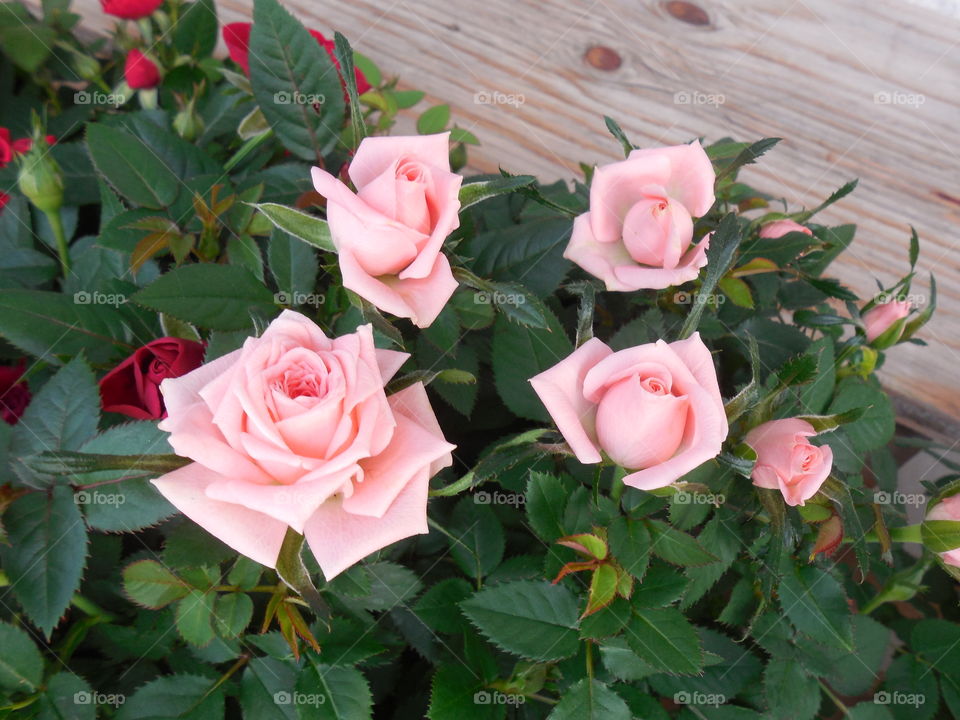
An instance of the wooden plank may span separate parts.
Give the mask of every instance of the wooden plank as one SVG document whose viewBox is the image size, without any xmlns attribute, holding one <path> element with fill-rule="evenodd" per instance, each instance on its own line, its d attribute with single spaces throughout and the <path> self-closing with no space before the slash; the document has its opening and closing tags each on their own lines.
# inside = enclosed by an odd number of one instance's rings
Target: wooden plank
<svg viewBox="0 0 960 720">
<path fill-rule="evenodd" d="M 475 132 L 484 144 L 471 153 L 471 167 L 487 172 L 502 167 L 551 179 L 575 175 L 578 162 L 598 163 L 617 159 L 620 149 L 605 133 L 601 115 L 612 114 L 638 145 L 674 144 L 696 137 L 751 139 L 778 135 L 786 140 L 758 166 L 745 170 L 744 179 L 788 201 L 791 208 L 814 205 L 850 178 L 861 178 L 859 191 L 822 215 L 823 222 L 859 224 L 858 241 L 834 268 L 843 281 L 865 295 L 873 292 L 875 277 L 888 284 L 906 270 L 909 224 L 915 225 L 924 243 L 914 292 L 925 295 L 929 270 L 937 272 L 941 310 L 922 334 L 931 347 L 901 346 L 891 353 L 881 375 L 886 385 L 909 403 L 920 403 L 936 425 L 960 418 L 960 318 L 957 228 L 960 224 L 960 136 L 960 17 L 955 0 L 915 0 L 911 6 L 897 0 L 712 0 L 699 4 L 642 0 L 484 0 L 410 0 L 321 3 L 297 0 L 286 3 L 307 25 L 326 32 L 335 27 L 389 73 L 399 74 L 404 85 L 428 91 L 430 101 L 451 103 L 455 122 Z M 74 2 L 89 27 L 102 30 L 112 22 L 101 13 L 97 0 Z M 250 18 L 251 3 L 229 0 L 217 4 L 223 22 Z"/>
</svg>

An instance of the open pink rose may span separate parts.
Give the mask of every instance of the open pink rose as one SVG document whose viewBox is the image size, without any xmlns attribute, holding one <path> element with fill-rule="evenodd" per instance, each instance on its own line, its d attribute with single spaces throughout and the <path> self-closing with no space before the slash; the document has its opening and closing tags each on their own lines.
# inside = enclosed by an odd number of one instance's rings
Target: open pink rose
<svg viewBox="0 0 960 720">
<path fill-rule="evenodd" d="M 900 320 L 907 317 L 911 310 L 911 304 L 907 301 L 895 300 L 877 304 L 862 316 L 866 334 L 867 341 L 872 342 Z M 894 342 L 899 338 L 893 338 Z"/>
<path fill-rule="evenodd" d="M 709 158 L 696 140 L 691 144 L 652 149 L 634 150 L 626 160 L 596 168 L 591 185 L 589 211 L 575 218 L 571 239 L 563 255 L 606 283 L 606 289 L 613 291 L 632 291 L 640 289 L 661 289 L 695 279 L 706 262 L 709 235 L 692 248 L 693 218 L 704 215 L 714 203 L 715 173 Z"/>
<path fill-rule="evenodd" d="M 926 520 L 941 521 L 949 521 L 960 522 L 960 494 L 945 497 L 927 513 Z M 949 551 L 939 553 L 941 558 L 945 563 L 956 567 L 960 567 L 960 547 Z"/>
<path fill-rule="evenodd" d="M 786 219 L 781 219 L 764 224 L 759 231 L 759 237 L 764 238 L 775 239 L 792 232 L 800 232 L 809 235 L 813 234 L 810 229 L 792 220 Z"/>
<path fill-rule="evenodd" d="M 578 459 L 583 463 L 602 462 L 601 451 L 617 464 L 633 471 L 624 478 L 624 484 L 646 490 L 664 487 L 720 453 L 728 428 L 712 357 L 697 333 L 687 339 L 671 343 L 660 341 L 615 352 L 596 337 L 588 341 L 561 362 L 529 380 Z"/>
<path fill-rule="evenodd" d="M 797 418 L 770 421 L 750 430 L 744 441 L 757 452 L 757 458 L 752 475 L 754 485 L 763 488 L 780 490 L 786 503 L 791 506 L 802 505 L 817 492 L 830 473 L 832 466 L 832 449 L 826 445 L 819 447 L 813 445 L 806 439 L 817 434 L 812 424 Z"/>
<path fill-rule="evenodd" d="M 286 310 L 257 338 L 248 338 L 242 348 L 179 378 L 165 380 L 161 387 L 169 416 L 159 426 L 171 434 L 169 440 L 176 453 L 196 461 L 153 481 L 162 494 L 186 515 L 239 552 L 273 568 L 288 526 L 303 534 L 328 580 L 369 554 L 408 536 L 427 532 L 426 507 L 429 478 L 451 462 L 452 445 L 444 439 L 421 382 L 387 397 L 383 388 L 408 355 L 374 347 L 371 325 L 362 326 L 354 333 L 330 340 L 308 317 Z"/>
<path fill-rule="evenodd" d="M 334 176 L 318 168 L 313 168 L 312 174 L 316 191 L 327 199 L 327 216 L 333 241 L 337 249 L 344 285 L 386 312 L 409 318 L 420 327 L 430 326 L 458 286 L 441 248 L 445 239 L 459 225 L 459 194 L 462 178 L 449 170 L 449 133 L 404 137 L 368 137 L 362 141 L 349 167 L 349 178 L 357 189 L 356 194 Z"/>
</svg>

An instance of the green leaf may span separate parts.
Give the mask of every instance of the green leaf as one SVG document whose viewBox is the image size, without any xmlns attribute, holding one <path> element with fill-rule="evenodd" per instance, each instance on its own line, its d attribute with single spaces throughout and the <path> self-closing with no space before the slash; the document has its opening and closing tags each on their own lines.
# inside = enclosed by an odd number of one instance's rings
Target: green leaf
<svg viewBox="0 0 960 720">
<path fill-rule="evenodd" d="M 444 131 L 449 123 L 450 119 L 450 106 L 444 104 L 431 107 L 422 113 L 417 120 L 416 126 L 418 134 L 425 135 L 440 133 Z"/>
<path fill-rule="evenodd" d="M 661 520 L 650 520 L 648 526 L 652 538 L 651 551 L 657 556 L 673 564 L 683 566 L 699 566 L 715 562 L 719 559 L 709 552 L 692 536 L 676 529 Z"/>
<path fill-rule="evenodd" d="M 662 607 L 672 603 L 682 596 L 687 587 L 689 580 L 674 569 L 668 566 L 658 564 L 650 568 L 646 573 L 641 583 L 636 584 L 631 600 L 635 607 Z"/>
<path fill-rule="evenodd" d="M 196 0 L 183 6 L 182 12 L 173 29 L 171 38 L 173 46 L 180 54 L 189 56 L 197 60 L 209 56 L 215 48 L 217 42 L 218 22 L 214 0 Z"/>
<path fill-rule="evenodd" d="M 207 720 L 224 717 L 224 696 L 222 690 L 212 688 L 216 680 L 188 674 L 175 674 L 155 678 L 141 687 L 120 706 L 115 720 L 172 720 L 176 718 L 183 720 Z"/>
<path fill-rule="evenodd" d="M 319 265 L 315 252 L 312 248 L 286 232 L 276 229 L 271 234 L 268 247 L 268 256 L 269 266 L 280 292 L 287 295 L 293 302 L 288 304 L 308 304 L 296 301 L 300 298 L 306 298 L 314 291 Z M 313 295 L 314 300 L 322 297 Z"/>
<path fill-rule="evenodd" d="M 462 631 L 463 625 L 463 617 L 459 610 L 459 603 L 471 595 L 472 589 L 469 583 L 461 578 L 448 578 L 437 583 L 421 596 L 413 608 L 414 612 L 428 627 L 437 632 L 452 634 L 456 634 Z"/>
<path fill-rule="evenodd" d="M 473 674 L 469 669 L 461 666 L 440 665 L 434 675 L 431 684 L 430 702 L 426 717 L 430 720 L 463 720 L 467 718 L 479 720 L 503 720 L 506 715 L 507 704 L 502 702 L 493 703 L 494 694 L 484 687 L 482 679 Z"/>
<path fill-rule="evenodd" d="M 124 592 L 131 601 L 145 608 L 158 609 L 186 596 L 191 590 L 187 584 L 156 561 L 147 559 L 135 562 L 124 568 L 122 575 Z"/>
<path fill-rule="evenodd" d="M 674 608 L 651 609 L 645 608 L 635 608 L 633 618 L 629 624 L 626 636 L 628 644 L 641 660 L 658 669 L 674 674 L 691 674 L 699 672 L 703 664 L 703 654 L 699 638 L 694 628 L 687 620 L 682 613 Z"/>
<path fill-rule="evenodd" d="M 605 115 L 604 120 L 607 128 L 611 135 L 621 144 L 625 157 L 627 157 L 636 147 L 627 137 L 625 133 L 617 122 L 612 118 Z"/>
<path fill-rule="evenodd" d="M 697 330 L 702 315 L 719 282 L 731 267 L 741 240 L 740 228 L 736 215 L 730 212 L 721 221 L 716 231 L 712 234 L 707 252 L 707 270 L 689 313 L 679 334 L 678 339 L 687 338 Z"/>
<path fill-rule="evenodd" d="M 226 638 L 239 637 L 247 627 L 252 619 L 254 607 L 252 600 L 248 594 L 235 592 L 219 595 L 216 599 L 215 609 L 213 616 L 215 628 L 219 634 Z"/>
<path fill-rule="evenodd" d="M 260 211 L 278 228 L 318 249 L 330 252 L 336 252 L 330 233 L 329 227 L 326 221 L 290 207 L 274 203 L 261 203 L 254 206 Z"/>
<path fill-rule="evenodd" d="M 95 435 L 99 419 L 100 399 L 98 387 L 92 371 L 82 357 L 78 356 L 55 374 L 32 399 L 19 422 L 13 429 L 12 447 L 24 455 L 36 452 L 63 450 L 78 450 L 84 443 Z"/>
<path fill-rule="evenodd" d="M 540 422 L 550 422 L 550 417 L 529 382 L 530 378 L 558 363 L 572 352 L 573 347 L 558 319 L 548 310 L 546 315 L 549 329 L 524 328 L 510 322 L 504 317 L 498 317 L 495 323 L 493 337 L 493 371 L 498 392 L 505 405 L 517 416 Z"/>
<path fill-rule="evenodd" d="M 141 305 L 202 327 L 218 330 L 241 330 L 253 326 L 252 316 L 270 319 L 277 311 L 272 293 L 247 270 L 238 266 L 214 264 L 190 264 L 171 270 L 133 296 L 133 301 Z"/>
<path fill-rule="evenodd" d="M 770 149 L 780 142 L 781 138 L 774 138 L 765 138 L 755 142 L 743 148 L 731 161 L 724 163 L 722 169 L 717 173 L 716 180 L 718 182 L 729 177 L 735 177 L 739 169 L 745 165 L 752 164 Z"/>
<path fill-rule="evenodd" d="M 896 658 L 887 669 L 882 690 L 875 699 L 889 701 L 889 708 L 896 720 L 929 720 L 936 715 L 939 704 L 939 692 L 936 676 L 927 665 L 921 662 L 913 655 L 905 654 Z M 945 668 L 946 672 L 956 676 L 957 672 L 956 668 Z"/>
<path fill-rule="evenodd" d="M 650 558 L 651 538 L 650 532 L 644 523 L 629 518 L 617 517 L 610 525 L 608 529 L 608 539 L 611 552 L 625 570 L 638 579 L 642 580 L 647 570 Z"/>
<path fill-rule="evenodd" d="M 250 36 L 250 78 L 254 96 L 268 122 L 285 148 L 303 160 L 317 162 L 334 147 L 337 142 L 345 111 L 343 92 L 337 71 L 328 54 L 301 24 L 275 0 L 255 0 L 253 16 L 254 21 Z"/>
<path fill-rule="evenodd" d="M 624 700 L 606 685 L 596 680 L 584 678 L 567 690 L 549 715 L 547 720 L 629 720 L 633 717 L 629 708 Z"/>
<path fill-rule="evenodd" d="M 0 335 L 17 347 L 29 354 L 55 364 L 62 364 L 63 356 L 72 357 L 84 351 L 92 362 L 103 362 L 122 349 L 131 352 L 134 348 L 123 341 L 128 331 L 117 309 L 108 305 L 85 304 L 83 300 L 89 300 L 89 294 L 77 298 L 59 293 L 29 290 L 0 290 Z"/>
<path fill-rule="evenodd" d="M 191 589 L 188 594 L 177 602 L 175 609 L 175 620 L 177 629 L 183 639 L 192 645 L 199 647 L 203 647 L 209 644 L 214 638 L 214 632 L 212 624 L 214 595 Z"/>
<path fill-rule="evenodd" d="M 96 714 L 96 706 L 93 702 L 92 689 L 86 681 L 73 673 L 64 671 L 56 673 L 47 681 L 45 689 L 38 703 L 38 709 L 37 720 L 95 720 Z"/>
<path fill-rule="evenodd" d="M 463 611 L 482 633 L 502 649 L 520 656 L 543 661 L 556 660 L 575 654 L 578 646 L 577 622 L 578 618 L 577 598 L 563 586 L 533 581 L 516 581 L 485 588 L 460 604 Z"/>
<path fill-rule="evenodd" d="M 324 665 L 317 662 L 311 654 L 307 666 L 301 671 L 296 684 L 297 693 L 290 699 L 295 701 L 296 716 L 304 720 L 369 720 L 372 716 L 372 697 L 366 680 L 361 672 L 355 668 Z"/>
<path fill-rule="evenodd" d="M 79 475 L 77 479 L 82 484 L 100 483 L 126 477 L 125 481 L 104 484 L 77 494 L 76 501 L 84 506 L 84 513 L 87 523 L 91 528 L 111 532 L 128 532 L 154 525 L 178 512 L 150 482 L 151 477 L 136 478 L 128 471 L 106 471 Z M 144 421 L 116 424 L 80 447 L 80 452 L 138 456 L 173 452 L 167 440 L 168 434 L 158 429 L 155 422 Z"/>
<path fill-rule="evenodd" d="M 770 660 L 764 672 L 764 688 L 770 716 L 774 720 L 810 720 L 816 716 L 821 703 L 821 695 L 817 678 L 806 673 L 801 664 L 795 661 L 775 658 Z"/>
<path fill-rule="evenodd" d="M 370 579 L 370 592 L 367 596 L 356 599 L 356 604 L 368 610 L 388 610 L 408 602 L 419 593 L 422 588 L 422 583 L 416 574 L 408 568 L 398 564 L 389 562 L 367 563 L 364 568 Z"/>
<path fill-rule="evenodd" d="M 338 32 L 334 33 L 334 45 L 341 78 L 348 95 L 353 136 L 353 148 L 357 147 L 367 134 L 367 129 L 359 99 L 354 62 L 354 53 L 347 38 Z"/>
<path fill-rule="evenodd" d="M 39 651 L 28 633 L 22 627 L 0 622 L 0 645 L 4 649 L 0 657 L 0 688 L 6 691 L 31 693 L 40 685 L 43 673 L 43 660 Z"/>
<path fill-rule="evenodd" d="M 856 377 L 846 377 L 838 384 L 835 397 L 828 410 L 829 414 L 838 414 L 859 408 L 864 408 L 863 414 L 854 421 L 844 425 L 844 431 L 858 453 L 863 453 L 883 447 L 892 439 L 895 429 L 895 416 L 889 396 L 884 392 L 876 378 L 866 381 Z"/>
<path fill-rule="evenodd" d="M 489 574 L 502 561 L 505 545 L 503 529 L 496 515 L 488 504 L 478 504 L 476 495 L 471 494 L 460 499 L 453 511 L 449 527 L 452 538 L 448 538 L 451 554 L 464 573 L 471 577 L 481 578 Z"/>
<path fill-rule="evenodd" d="M 588 602 L 583 616 L 591 615 L 608 606 L 616 597 L 619 581 L 619 575 L 616 569 L 608 564 L 602 564 L 593 571 L 588 596 Z"/>
<path fill-rule="evenodd" d="M 459 195 L 460 207 L 461 212 L 470 207 L 489 198 L 509 193 L 518 188 L 530 185 L 537 181 L 536 176 L 524 175 L 519 175 L 508 177 L 501 177 L 490 180 L 466 183 L 461 187 Z"/>
<path fill-rule="evenodd" d="M 244 718 L 260 720 L 295 720 L 296 713 L 292 703 L 278 703 L 277 699 L 292 698 L 296 680 L 297 668 L 292 664 L 268 657 L 256 657 L 251 659 L 244 671 L 241 679 L 239 696 Z"/>
<path fill-rule="evenodd" d="M 90 156 L 97 170 L 113 187 L 116 191 L 135 204 L 144 207 L 158 209 L 171 205 L 177 197 L 181 182 L 166 164 L 140 139 L 121 129 L 109 127 L 100 123 L 88 123 L 86 134 L 86 139 Z"/>
<path fill-rule="evenodd" d="M 803 566 L 784 576 L 779 589 L 781 609 L 799 631 L 822 642 L 842 647 L 853 652 L 853 641 L 850 608 L 841 584 L 824 570 L 814 566 Z"/>
<path fill-rule="evenodd" d="M 5 2 L 0 5 L 0 46 L 7 58 L 27 73 L 35 73 L 50 55 L 57 42 L 57 34 L 54 28 L 36 21 L 21 3 Z"/>
<path fill-rule="evenodd" d="M 534 531 L 540 538 L 549 543 L 564 535 L 563 518 L 569 492 L 562 481 L 555 476 L 538 472 L 531 472 L 527 484 L 525 498 L 525 509 L 527 520 Z"/>
<path fill-rule="evenodd" d="M 2 518 L 10 545 L 0 545 L 0 557 L 12 591 L 31 620 L 48 638 L 61 619 L 80 583 L 87 554 L 88 539 L 82 516 L 69 488 L 61 486 L 52 489 L 49 495 L 41 493 L 30 493 L 13 502 Z"/>
</svg>

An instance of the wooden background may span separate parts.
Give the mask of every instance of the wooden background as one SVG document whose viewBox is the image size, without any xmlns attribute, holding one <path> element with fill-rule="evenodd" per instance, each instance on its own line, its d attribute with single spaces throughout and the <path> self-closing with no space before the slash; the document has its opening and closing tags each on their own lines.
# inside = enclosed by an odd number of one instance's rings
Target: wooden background
<svg viewBox="0 0 960 720">
<path fill-rule="evenodd" d="M 573 177 L 579 161 L 594 163 L 617 159 L 621 150 L 605 131 L 602 114 L 616 117 L 634 142 L 644 146 L 685 142 L 701 134 L 709 141 L 728 135 L 745 141 L 775 135 L 786 139 L 759 165 L 744 171 L 744 179 L 798 207 L 813 206 L 850 178 L 860 177 L 859 190 L 818 218 L 827 223 L 858 223 L 859 233 L 853 248 L 834 266 L 843 281 L 862 293 L 872 293 L 877 277 L 886 284 L 905 272 L 910 223 L 920 232 L 922 250 L 915 293 L 926 294 L 928 271 L 936 271 L 941 308 L 922 334 L 931 347 L 901 346 L 891 352 L 881 377 L 900 400 L 901 417 L 956 440 L 960 435 L 960 254 L 957 247 L 960 201 L 960 10 L 954 0 L 698 0 L 698 4 L 649 0 L 407 0 L 318 2 L 287 0 L 287 6 L 308 25 L 325 33 L 337 28 L 388 74 L 399 74 L 404 86 L 428 91 L 428 101 L 450 103 L 456 123 L 475 132 L 483 145 L 471 151 L 471 167 L 489 172 L 498 166 L 551 179 Z M 88 27 L 102 30 L 111 24 L 95 0 L 74 0 Z M 252 3 L 238 0 L 218 0 L 222 23 L 249 18 Z"/>
</svg>

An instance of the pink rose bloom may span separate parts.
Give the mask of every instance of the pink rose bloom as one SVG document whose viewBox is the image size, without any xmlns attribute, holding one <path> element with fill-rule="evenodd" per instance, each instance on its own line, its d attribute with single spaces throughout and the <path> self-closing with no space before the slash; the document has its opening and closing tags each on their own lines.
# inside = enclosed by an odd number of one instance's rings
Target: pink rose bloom
<svg viewBox="0 0 960 720">
<path fill-rule="evenodd" d="M 809 235 L 813 234 L 810 229 L 794 221 L 787 219 L 781 219 L 763 225 L 759 232 L 759 237 L 766 238 L 775 239 L 792 232 L 800 232 Z"/>
<path fill-rule="evenodd" d="M 811 444 L 806 438 L 816 435 L 816 431 L 810 423 L 796 418 L 769 421 L 751 430 L 744 441 L 756 451 L 757 459 L 752 474 L 753 484 L 762 488 L 780 490 L 787 504 L 793 506 L 802 505 L 817 492 L 830 473 L 833 459 L 832 449 L 828 446 L 817 447 Z"/>
<path fill-rule="evenodd" d="M 704 215 L 714 203 L 715 173 L 709 158 L 696 140 L 691 144 L 652 149 L 634 150 L 626 160 L 595 168 L 590 191 L 590 210 L 575 219 L 571 239 L 563 256 L 605 282 L 609 291 L 633 291 L 641 289 L 661 289 L 695 279 L 706 262 L 709 235 L 692 249 L 693 218 Z"/>
<path fill-rule="evenodd" d="M 885 303 L 879 303 L 866 313 L 862 317 L 868 342 L 872 342 L 898 321 L 908 316 L 911 309 L 910 303 L 906 301 L 893 300 Z"/>
<path fill-rule="evenodd" d="M 624 479 L 625 484 L 646 490 L 664 487 L 718 454 L 729 430 L 711 354 L 697 333 L 686 340 L 670 343 L 660 341 L 615 352 L 596 337 L 588 341 L 561 362 L 529 380 L 579 461 L 586 464 L 602 462 L 602 452 L 617 464 L 632 471 Z"/>
<path fill-rule="evenodd" d="M 429 478 L 451 462 L 452 445 L 445 441 L 421 382 L 387 397 L 383 387 L 409 355 L 374 347 L 371 325 L 336 339 L 327 338 L 318 326 L 299 313 L 285 310 L 259 338 L 248 338 L 242 348 L 175 379 L 164 380 L 161 387 L 169 416 L 158 427 L 171 433 L 169 440 L 176 453 L 196 461 L 153 481 L 162 494 L 183 513 L 240 553 L 273 568 L 288 527 L 304 535 L 328 580 L 369 554 L 408 536 L 427 532 L 426 508 Z"/>
<path fill-rule="evenodd" d="M 942 521 L 955 521 L 960 522 L 960 495 L 953 495 L 945 498 L 934 506 L 929 512 L 926 517 L 927 520 Z M 956 567 L 960 567 L 960 548 L 940 553 L 938 554 L 945 563 Z"/>
<path fill-rule="evenodd" d="M 313 167 L 312 176 L 316 191 L 327 199 L 327 216 L 333 241 L 337 249 L 344 285 L 382 310 L 411 320 L 420 327 L 430 326 L 458 286 L 441 248 L 445 239 L 459 225 L 459 194 L 462 177 L 450 171 L 449 154 L 449 132 L 434 135 L 403 137 L 368 137 L 362 141 L 349 167 L 349 178 L 357 189 L 356 195 L 334 175 Z"/>
</svg>

